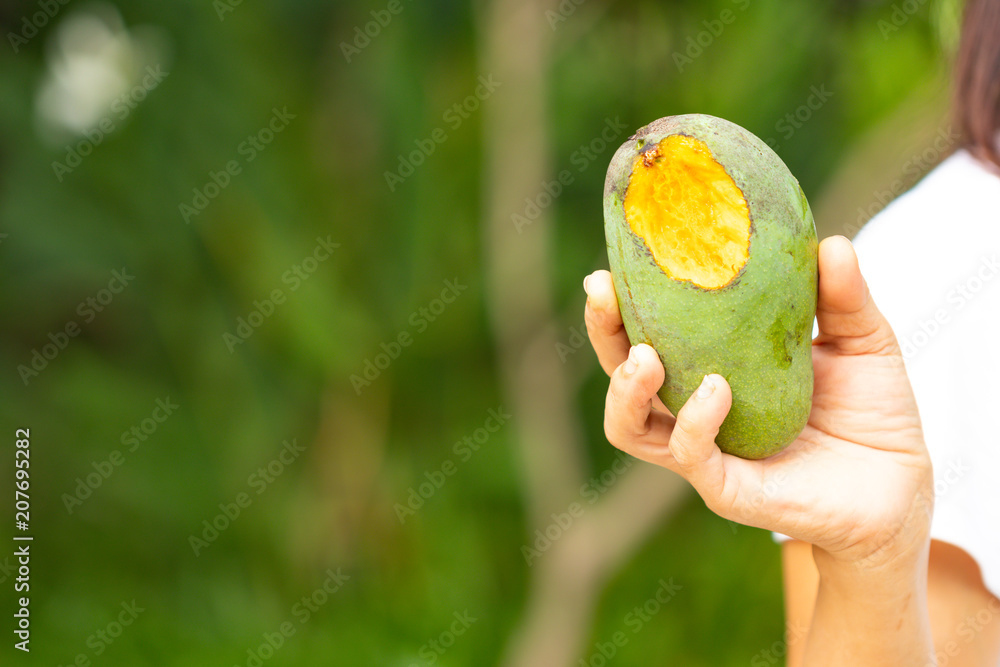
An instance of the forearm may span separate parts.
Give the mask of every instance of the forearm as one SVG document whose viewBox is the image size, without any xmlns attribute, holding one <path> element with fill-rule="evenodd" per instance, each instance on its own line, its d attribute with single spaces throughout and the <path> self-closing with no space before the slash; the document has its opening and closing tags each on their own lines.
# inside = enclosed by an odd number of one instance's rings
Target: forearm
<svg viewBox="0 0 1000 667">
<path fill-rule="evenodd" d="M 823 667 L 829 665 L 849 665 L 860 667 L 891 665 L 922 667 L 934 665 L 933 641 L 927 607 L 928 544 L 920 547 L 918 551 L 889 565 L 872 568 L 837 561 L 818 549 L 814 550 L 820 581 L 813 617 L 805 649 L 804 667 Z"/>
</svg>

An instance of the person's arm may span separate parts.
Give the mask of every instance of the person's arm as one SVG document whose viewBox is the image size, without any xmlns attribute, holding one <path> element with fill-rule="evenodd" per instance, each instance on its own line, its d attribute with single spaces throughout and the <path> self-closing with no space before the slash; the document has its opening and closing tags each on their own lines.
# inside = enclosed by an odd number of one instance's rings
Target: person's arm
<svg viewBox="0 0 1000 667">
<path fill-rule="evenodd" d="M 1000 601 L 985 587 L 977 564 L 964 550 L 947 543 L 932 540 L 928 568 L 928 611 L 938 664 L 950 667 L 995 667 L 1000 664 Z M 794 540 L 782 544 L 788 650 L 788 667 L 803 667 L 807 639 L 809 635 L 820 581 L 810 545 Z"/>
<path fill-rule="evenodd" d="M 782 533 L 814 545 L 820 581 L 804 658 L 808 667 L 827 665 L 924 667 L 935 662 L 927 605 L 927 557 L 933 498 L 933 476 L 916 405 L 895 336 L 871 298 L 848 240 L 834 237 L 819 244 L 818 336 L 813 343 L 814 393 L 809 422 L 796 441 L 774 456 L 753 462 L 721 452 L 714 440 L 734 398 L 726 379 L 710 373 L 675 417 L 655 400 L 666 373 L 655 350 L 644 344 L 631 346 L 624 331 L 610 274 L 603 270 L 588 276 L 586 320 L 591 342 L 611 380 L 605 410 L 605 433 L 612 444 L 635 457 L 671 469 L 691 483 L 710 509 L 726 519 Z"/>
<path fill-rule="evenodd" d="M 845 665 L 894 665 L 919 667 L 934 665 L 932 640 L 927 608 L 927 546 L 923 545 L 914 553 L 905 554 L 889 563 L 872 568 L 861 564 L 840 562 L 817 548 L 813 550 L 819 576 L 819 586 L 811 625 L 804 652 L 804 664 L 811 667 Z"/>
</svg>

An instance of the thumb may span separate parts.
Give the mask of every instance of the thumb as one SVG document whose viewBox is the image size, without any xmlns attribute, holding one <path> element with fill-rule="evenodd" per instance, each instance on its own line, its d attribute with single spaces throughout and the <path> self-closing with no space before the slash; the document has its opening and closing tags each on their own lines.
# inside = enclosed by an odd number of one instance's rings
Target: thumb
<svg viewBox="0 0 1000 667">
<path fill-rule="evenodd" d="M 732 401 L 731 389 L 723 377 L 715 374 L 705 376 L 700 386 L 692 395 L 678 413 L 674 430 L 671 436 L 669 447 L 676 464 L 677 472 L 688 480 L 710 508 L 718 507 L 725 483 L 724 457 L 715 442 L 719 429 L 730 409 Z"/>
<path fill-rule="evenodd" d="M 815 343 L 834 346 L 843 354 L 898 354 L 899 348 L 894 334 L 888 322 L 875 305 L 859 267 L 858 260 L 851 243 L 844 236 L 834 236 L 826 239 L 819 245 L 819 292 L 817 308 L 817 318 L 820 334 Z"/>
</svg>

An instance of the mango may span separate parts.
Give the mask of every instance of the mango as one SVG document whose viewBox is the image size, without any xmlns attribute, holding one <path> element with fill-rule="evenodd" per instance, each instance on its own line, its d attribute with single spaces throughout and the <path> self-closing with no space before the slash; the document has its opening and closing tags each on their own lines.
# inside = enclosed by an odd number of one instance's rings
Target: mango
<svg viewBox="0 0 1000 667">
<path fill-rule="evenodd" d="M 763 141 L 736 124 L 711 116 L 694 114 L 662 118 L 640 129 L 617 149 L 608 169 L 604 194 L 605 229 L 610 267 L 625 329 L 632 344 L 647 343 L 657 351 L 665 369 L 665 381 L 657 395 L 675 415 L 708 373 L 717 373 L 728 379 L 734 400 L 716 440 L 722 451 L 752 460 L 774 455 L 795 440 L 809 419 L 813 386 L 811 336 L 817 301 L 817 238 L 813 217 L 802 188 L 783 162 Z"/>
</svg>

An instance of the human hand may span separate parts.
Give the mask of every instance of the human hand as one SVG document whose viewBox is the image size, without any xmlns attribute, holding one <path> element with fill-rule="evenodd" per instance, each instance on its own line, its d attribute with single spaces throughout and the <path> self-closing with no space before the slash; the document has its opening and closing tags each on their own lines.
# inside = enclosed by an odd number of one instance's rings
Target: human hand
<svg viewBox="0 0 1000 667">
<path fill-rule="evenodd" d="M 713 441 L 733 402 L 729 384 L 720 375 L 710 374 L 674 418 L 655 395 L 664 381 L 664 370 L 656 352 L 646 344 L 631 347 L 623 326 L 610 274 L 599 270 L 584 280 L 587 292 L 586 321 L 590 340 L 605 371 L 611 376 L 605 411 L 605 432 L 611 444 L 636 457 L 682 474 L 714 513 L 733 521 L 783 533 L 819 547 L 837 561 L 877 566 L 907 555 L 918 556 L 928 539 L 933 493 L 932 472 L 915 401 L 893 331 L 871 299 L 849 240 L 834 236 L 821 243 L 819 251 L 819 296 L 817 314 L 820 332 L 812 347 L 815 379 L 812 410 L 806 427 L 795 441 L 780 453 L 761 460 L 746 460 L 721 452 Z"/>
</svg>

